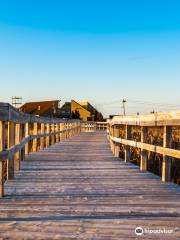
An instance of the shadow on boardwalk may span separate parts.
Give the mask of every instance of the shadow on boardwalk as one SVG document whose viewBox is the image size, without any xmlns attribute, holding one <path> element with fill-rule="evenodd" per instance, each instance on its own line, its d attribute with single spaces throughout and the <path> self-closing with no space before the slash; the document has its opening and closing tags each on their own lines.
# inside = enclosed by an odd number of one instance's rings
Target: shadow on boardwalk
<svg viewBox="0 0 180 240">
<path fill-rule="evenodd" d="M 26 160 L 22 163 L 21 170 L 17 174 L 14 181 L 8 181 L 6 185 L 6 197 L 0 200 L 0 237 L 3 239 L 69 239 L 126 239 L 130 238 L 134 239 L 137 237 L 134 231 L 137 226 L 153 230 L 160 229 L 172 230 L 172 233 L 162 234 L 149 234 L 145 233 L 142 239 L 178 239 L 180 236 L 179 225 L 180 227 L 180 188 L 174 184 L 165 184 L 156 176 L 147 172 L 140 172 L 138 168 L 131 164 L 127 164 L 114 158 L 111 152 L 104 132 L 96 132 L 94 133 L 82 133 L 64 142 L 54 145 L 49 148 L 39 152 L 30 154 Z"/>
</svg>

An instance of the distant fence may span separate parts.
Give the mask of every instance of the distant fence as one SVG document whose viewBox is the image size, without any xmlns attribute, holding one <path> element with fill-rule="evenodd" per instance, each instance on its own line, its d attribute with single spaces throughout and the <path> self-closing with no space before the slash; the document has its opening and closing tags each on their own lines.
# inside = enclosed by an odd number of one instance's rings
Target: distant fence
<svg viewBox="0 0 180 240">
<path fill-rule="evenodd" d="M 126 162 L 133 162 L 139 166 L 141 171 L 145 171 L 147 170 L 152 171 L 162 177 L 163 182 L 169 181 L 173 181 L 180 184 L 180 112 L 171 112 L 169 113 L 158 113 L 147 115 L 119 116 L 115 117 L 108 122 L 108 139 L 109 139 L 112 151 L 116 157 L 120 157 Z"/>
<path fill-rule="evenodd" d="M 86 122 L 82 122 L 81 125 L 81 131 L 84 132 L 94 132 L 98 130 L 102 131 L 106 131 L 107 129 L 107 122 L 100 122 L 88 121 Z"/>
<path fill-rule="evenodd" d="M 8 104 L 4 103 L 0 103 L 0 196 L 4 196 L 4 182 L 9 179 L 14 179 L 14 173 L 20 169 L 21 161 L 23 161 L 26 154 L 29 154 L 29 152 L 35 152 L 48 146 L 63 140 L 67 139 L 81 131 L 81 120 L 66 120 L 40 117 L 27 114 L 19 112 L 15 108 Z"/>
</svg>

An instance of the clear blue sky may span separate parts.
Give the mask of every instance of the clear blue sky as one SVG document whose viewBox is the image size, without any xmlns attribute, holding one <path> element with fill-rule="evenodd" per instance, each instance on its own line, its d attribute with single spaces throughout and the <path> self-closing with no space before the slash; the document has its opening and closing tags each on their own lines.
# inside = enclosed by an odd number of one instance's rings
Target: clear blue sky
<svg viewBox="0 0 180 240">
<path fill-rule="evenodd" d="M 127 109 L 128 113 L 139 112 L 148 112 L 153 106 L 139 105 L 132 100 L 141 100 L 150 102 L 180 104 L 180 0 L 174 0 L 48 0 L 8 0 L 0 2 L 0 100 L 7 103 L 13 95 L 22 96 L 24 101 L 55 99 L 69 100 L 72 98 L 78 100 L 87 100 L 96 104 L 105 114 L 122 112 L 120 101 L 124 97 L 128 99 Z M 154 105 L 155 110 L 170 110 L 164 105 L 160 106 Z"/>
</svg>

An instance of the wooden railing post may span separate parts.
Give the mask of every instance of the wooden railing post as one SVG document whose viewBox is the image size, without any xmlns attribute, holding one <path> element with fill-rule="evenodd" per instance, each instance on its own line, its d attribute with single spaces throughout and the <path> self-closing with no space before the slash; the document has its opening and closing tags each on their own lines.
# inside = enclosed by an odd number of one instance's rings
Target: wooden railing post
<svg viewBox="0 0 180 240">
<path fill-rule="evenodd" d="M 21 151 L 19 151 L 15 153 L 14 158 L 14 169 L 15 173 L 17 171 L 19 171 L 20 167 L 20 161 Z M 20 142 L 20 132 L 21 134 L 20 129 L 20 124 L 16 123 L 18 124 L 15 124 L 15 145 L 19 144 Z"/>
<path fill-rule="evenodd" d="M 163 155 L 162 166 L 162 181 L 164 182 L 171 181 L 171 162 L 172 160 L 169 156 Z M 172 144 L 172 127 L 168 126 L 164 126 L 163 143 L 163 147 L 168 148 L 170 148 Z"/>
<path fill-rule="evenodd" d="M 69 129 L 70 125 L 71 124 L 67 123 L 67 135 L 66 135 L 68 140 L 70 133 Z"/>
<path fill-rule="evenodd" d="M 42 137 L 40 139 L 40 148 L 41 150 L 44 149 L 45 142 L 44 139 L 46 138 Z M 44 134 L 45 132 L 45 124 L 43 123 L 41 123 L 41 134 Z"/>
<path fill-rule="evenodd" d="M 58 139 L 59 143 L 61 140 L 61 136 L 60 132 L 61 128 L 61 124 L 59 122 L 58 125 L 59 135 L 58 133 L 59 141 Z"/>
<path fill-rule="evenodd" d="M 79 133 L 83 132 L 82 131 L 81 127 L 82 123 L 81 121 L 79 124 Z"/>
<path fill-rule="evenodd" d="M 12 147 L 15 143 L 15 124 L 12 122 L 8 122 L 8 149 Z M 8 179 L 13 179 L 14 177 L 14 156 L 10 156 L 8 160 L 8 164 L 6 165 L 8 165 L 7 176 Z"/>
<path fill-rule="evenodd" d="M 37 135 L 38 133 L 38 124 L 36 121 L 33 125 L 33 135 Z M 33 140 L 33 152 L 36 152 L 37 150 L 37 140 L 36 136 Z"/>
<path fill-rule="evenodd" d="M 75 136 L 78 132 L 78 123 L 75 122 L 74 125 L 75 129 L 74 127 L 74 134 Z"/>
<path fill-rule="evenodd" d="M 57 122 L 56 124 L 55 127 L 56 125 L 56 130 L 54 131 L 58 132 L 56 134 L 56 143 L 60 142 L 59 141 L 59 132 L 58 134 L 59 128 L 59 124 Z"/>
<path fill-rule="evenodd" d="M 1 121 L 0 122 L 0 152 L 2 152 L 5 148 L 5 122 Z M 3 197 L 4 195 L 4 160 L 3 162 L 0 158 L 0 197 Z"/>
<path fill-rule="evenodd" d="M 75 127 L 75 134 L 78 134 L 79 132 L 79 123 L 77 121 L 75 124 L 76 129 Z"/>
<path fill-rule="evenodd" d="M 65 130 L 64 133 L 64 137 L 63 135 L 64 142 L 67 138 L 67 133 L 66 128 L 67 130 L 67 124 L 65 122 L 63 128 Z"/>
<path fill-rule="evenodd" d="M 44 123 L 44 134 L 46 134 L 46 131 L 47 125 L 48 124 Z M 47 137 L 45 135 L 44 140 L 44 148 L 48 147 L 46 145 L 46 139 Z"/>
<path fill-rule="evenodd" d="M 70 132 L 71 133 L 70 136 L 72 137 L 74 134 L 74 129 L 71 129 Z M 73 128 L 74 126 L 74 124 L 72 122 L 70 125 L 70 128 Z"/>
<path fill-rule="evenodd" d="M 4 150 L 5 148 L 5 122 L 4 121 L 0 121 L 0 152 Z"/>
<path fill-rule="evenodd" d="M 51 137 L 51 145 L 54 145 L 55 141 L 55 133 L 54 135 L 55 131 L 55 126 L 53 122 L 51 125 L 51 132 L 53 133 Z"/>
<path fill-rule="evenodd" d="M 109 128 L 110 134 L 110 136 L 113 136 L 113 127 L 114 126 L 110 125 L 110 130 Z M 113 147 L 114 145 L 112 140 L 110 138 L 110 146 L 112 153 L 113 151 Z"/>
<path fill-rule="evenodd" d="M 23 125 L 24 124 L 20 124 L 20 140 L 18 141 L 22 142 L 21 141 L 25 136 L 25 129 Z M 20 155 L 20 161 L 24 161 L 25 159 L 25 146 L 21 148 Z"/>
<path fill-rule="evenodd" d="M 131 157 L 130 148 L 130 146 L 126 145 L 125 148 L 125 162 L 129 162 Z M 130 140 L 131 134 L 131 126 L 130 125 L 126 125 L 126 129 L 125 132 L 127 141 L 128 140 Z"/>
<path fill-rule="evenodd" d="M 67 132 L 68 126 L 67 122 L 66 124 L 65 122 L 65 130 L 66 128 L 65 135 L 65 140 L 67 140 L 68 136 L 67 138 L 68 134 L 68 130 Z"/>
<path fill-rule="evenodd" d="M 29 123 L 27 123 L 29 122 L 25 123 L 25 137 L 26 139 L 29 135 Z M 30 142 L 26 143 L 25 148 L 25 154 L 28 155 L 29 153 L 29 143 Z"/>
<path fill-rule="evenodd" d="M 120 146 L 120 144 L 118 143 L 114 143 L 114 154 L 116 158 L 119 158 Z M 118 124 L 117 126 L 116 124 L 114 127 L 114 136 L 118 138 L 120 137 L 119 128 Z"/>
<path fill-rule="evenodd" d="M 70 135 L 72 138 L 73 135 L 73 131 L 75 130 L 71 129 L 70 131 Z M 73 123 L 70 123 L 70 128 L 73 128 Z"/>
<path fill-rule="evenodd" d="M 114 154 L 116 158 L 119 158 L 120 148 L 120 147 L 119 143 L 115 143 L 115 149 Z"/>
<path fill-rule="evenodd" d="M 70 123 L 67 123 L 67 139 L 68 139 L 70 135 L 69 126 L 70 128 Z"/>
<path fill-rule="evenodd" d="M 73 135 L 73 129 L 71 129 L 73 126 L 72 122 L 71 124 L 70 122 L 70 137 L 74 136 Z"/>
<path fill-rule="evenodd" d="M 148 154 L 147 150 L 141 149 L 141 155 L 140 166 L 140 170 L 143 171 L 147 171 L 148 158 Z M 148 129 L 147 127 L 141 127 L 141 142 L 144 143 L 145 143 L 146 138 Z"/>
<path fill-rule="evenodd" d="M 75 130 L 75 134 L 78 134 L 79 132 L 79 123 L 77 123 L 79 122 L 75 123 L 75 128 L 76 126 Z"/>
<path fill-rule="evenodd" d="M 115 142 L 113 140 L 111 143 L 111 149 L 114 155 L 115 151 L 114 152 L 115 149 Z M 114 125 L 112 125 L 111 128 L 112 136 L 114 137 L 115 136 Z"/>
<path fill-rule="evenodd" d="M 4 195 L 4 163 L 0 158 L 0 197 L 3 197 Z"/>
<path fill-rule="evenodd" d="M 61 131 L 60 136 L 60 142 L 64 141 L 63 140 L 63 133 Z M 60 123 L 60 131 L 64 130 L 63 129 L 63 123 Z"/>
<path fill-rule="evenodd" d="M 50 124 L 48 122 L 46 125 L 46 133 L 49 134 L 50 132 Z M 48 147 L 50 143 L 50 137 L 48 135 L 46 138 L 46 147 Z"/>
</svg>

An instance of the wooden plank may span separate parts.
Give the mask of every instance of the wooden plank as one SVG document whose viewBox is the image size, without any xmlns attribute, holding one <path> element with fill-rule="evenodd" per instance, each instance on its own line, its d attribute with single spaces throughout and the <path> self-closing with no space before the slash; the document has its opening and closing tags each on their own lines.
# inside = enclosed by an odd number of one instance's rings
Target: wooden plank
<svg viewBox="0 0 180 240">
<path fill-rule="evenodd" d="M 65 141 L 51 146 L 39 152 L 31 153 L 28 155 L 26 161 L 22 162 L 21 170 L 16 174 L 15 179 L 7 182 L 5 188 L 6 197 L 0 200 L 0 237 L 10 239 L 102 239 L 136 239 L 135 228 L 139 226 L 150 229 L 168 229 L 173 231 L 171 235 L 145 234 L 142 239 L 178 239 L 180 233 L 179 229 L 180 217 L 180 189 L 177 185 L 169 183 L 162 183 L 160 178 L 148 172 L 142 172 L 134 165 L 124 162 L 113 157 L 106 137 L 106 133 L 99 131 L 97 132 L 82 133 Z"/>
</svg>

